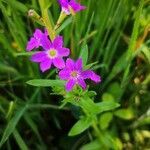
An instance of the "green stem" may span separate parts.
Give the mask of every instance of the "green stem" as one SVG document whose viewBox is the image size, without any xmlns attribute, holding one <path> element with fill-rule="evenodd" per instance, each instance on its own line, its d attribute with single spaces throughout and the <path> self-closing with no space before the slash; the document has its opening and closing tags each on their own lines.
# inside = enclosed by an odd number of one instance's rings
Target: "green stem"
<svg viewBox="0 0 150 150">
<path fill-rule="evenodd" d="M 103 140 L 102 137 L 103 139 L 103 135 L 97 125 L 97 122 L 95 121 L 94 120 L 92 126 L 99 141 L 102 145 L 102 147 L 106 150 L 108 150 L 107 146 Z"/>
<path fill-rule="evenodd" d="M 62 10 L 60 14 L 60 15 L 54 28 L 55 31 L 59 28 L 61 24 L 65 19 L 67 16 Z"/>
<path fill-rule="evenodd" d="M 67 108 L 61 108 L 58 106 L 53 105 L 49 104 L 30 104 L 29 106 L 28 104 L 28 109 L 51 109 L 64 110 L 70 110 Z"/>
<path fill-rule="evenodd" d="M 55 30 L 54 32 L 53 27 L 48 14 L 48 8 L 45 0 L 39 0 L 39 4 L 41 9 L 43 21 L 46 28 L 48 32 L 49 36 L 52 41 L 55 39 L 56 35 Z"/>
</svg>

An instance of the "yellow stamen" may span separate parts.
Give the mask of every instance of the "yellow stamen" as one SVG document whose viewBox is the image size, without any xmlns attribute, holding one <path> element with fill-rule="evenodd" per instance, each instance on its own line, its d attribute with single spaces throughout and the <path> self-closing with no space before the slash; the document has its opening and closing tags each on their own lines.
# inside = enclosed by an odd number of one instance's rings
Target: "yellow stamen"
<svg viewBox="0 0 150 150">
<path fill-rule="evenodd" d="M 72 78 L 73 77 L 77 77 L 77 73 L 78 72 L 74 71 L 72 72 L 71 73 Z"/>
<path fill-rule="evenodd" d="M 56 56 L 56 50 L 53 50 L 53 49 L 49 51 L 49 55 L 52 57 Z"/>
</svg>

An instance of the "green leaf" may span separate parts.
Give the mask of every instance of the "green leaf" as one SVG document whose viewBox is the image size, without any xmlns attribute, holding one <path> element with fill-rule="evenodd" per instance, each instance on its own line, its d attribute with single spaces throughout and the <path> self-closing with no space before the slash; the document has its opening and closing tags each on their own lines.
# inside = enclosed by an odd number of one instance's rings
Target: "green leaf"
<svg viewBox="0 0 150 150">
<path fill-rule="evenodd" d="M 70 18 L 67 18 L 57 30 L 56 29 L 57 34 L 58 34 L 69 25 L 72 21 L 72 17 L 68 17 Z"/>
<path fill-rule="evenodd" d="M 109 112 L 102 114 L 100 117 L 99 122 L 101 129 L 105 129 L 108 128 L 108 127 L 110 123 L 113 118 L 113 114 L 110 112 Z"/>
<path fill-rule="evenodd" d="M 127 120 L 133 119 L 134 117 L 134 113 L 132 109 L 130 108 L 126 108 L 128 109 L 120 109 L 116 111 L 115 111 L 114 115 L 120 118 Z"/>
<path fill-rule="evenodd" d="M 82 58 L 83 64 L 83 66 L 85 66 L 87 62 L 88 58 L 88 47 L 89 46 L 85 45 L 81 48 L 81 51 L 79 57 Z"/>
<path fill-rule="evenodd" d="M 18 71 L 14 68 L 9 65 L 8 65 L 1 63 L 0 64 L 0 73 L 2 74 L 6 74 L 4 75 L 9 74 L 19 75 Z"/>
<path fill-rule="evenodd" d="M 147 46 L 143 46 L 141 51 L 144 55 L 149 63 L 150 63 L 150 50 Z"/>
<path fill-rule="evenodd" d="M 49 87 L 52 86 L 50 87 L 56 86 L 60 87 L 58 86 L 64 86 L 65 81 L 60 80 L 56 80 L 42 79 L 32 79 L 34 80 L 30 80 L 26 82 L 28 84 L 33 86 L 44 87 Z"/>
<path fill-rule="evenodd" d="M 97 61 L 92 63 L 91 63 L 85 66 L 84 67 L 85 70 L 87 70 L 91 68 L 95 65 L 99 63 Z"/>
<path fill-rule="evenodd" d="M 5 142 L 6 142 L 10 135 L 14 132 L 15 128 L 23 114 L 24 114 L 27 108 L 27 105 L 25 105 L 25 106 L 20 108 L 16 113 L 14 117 L 9 121 L 6 127 L 6 129 L 5 129 L 0 142 L 0 149 Z"/>
<path fill-rule="evenodd" d="M 137 120 L 136 125 L 137 126 L 141 126 L 150 124 L 150 117 L 148 116 L 142 119 Z"/>
<path fill-rule="evenodd" d="M 94 102 L 91 98 L 87 97 L 84 97 L 83 99 L 82 97 L 78 103 L 81 108 L 85 111 L 92 114 L 96 114 L 98 109 L 96 103 L 94 103 Z"/>
<path fill-rule="evenodd" d="M 122 71 L 123 70 L 124 70 L 127 65 L 126 54 L 126 52 L 121 55 L 123 56 L 120 56 L 120 57 L 115 64 L 112 69 L 112 70 L 107 78 L 104 83 L 105 87 L 115 76 L 116 78 L 116 75 Z"/>
<path fill-rule="evenodd" d="M 105 111 L 109 111 L 114 109 L 120 106 L 121 105 L 117 103 L 112 101 L 104 101 L 96 104 L 97 106 L 97 113 L 101 113 Z"/>
<path fill-rule="evenodd" d="M 86 117 L 84 117 L 80 119 L 71 129 L 68 135 L 70 136 L 74 136 L 79 134 L 86 130 L 88 127 L 89 129 L 90 124 L 91 126 L 92 120 L 93 119 Z"/>
<path fill-rule="evenodd" d="M 92 98 L 98 94 L 94 91 L 88 91 L 87 94 L 90 98 Z"/>
<path fill-rule="evenodd" d="M 29 150 L 28 146 L 26 144 L 17 130 L 14 130 L 13 135 L 16 140 L 17 143 L 21 150 Z"/>
<path fill-rule="evenodd" d="M 27 6 L 24 4 L 18 1 L 14 1 L 16 0 L 12 1 L 7 1 L 9 2 L 6 1 L 8 4 L 9 5 L 13 8 L 11 9 L 15 9 L 21 11 L 22 13 L 26 13 L 28 10 Z"/>
<path fill-rule="evenodd" d="M 114 101 L 114 97 L 110 94 L 108 93 L 104 93 L 102 96 L 102 100 L 105 101 Z"/>
<path fill-rule="evenodd" d="M 115 83 L 110 84 L 108 88 L 108 93 L 112 94 L 116 102 L 117 100 L 117 103 L 120 99 L 122 95 L 122 94 L 124 91 L 121 87 L 119 83 L 117 82 L 113 82 Z"/>
<path fill-rule="evenodd" d="M 32 130 L 39 140 L 40 143 L 41 139 L 38 129 L 37 125 L 32 119 L 29 114 L 25 114 L 24 117 L 25 120 L 28 125 Z"/>
<path fill-rule="evenodd" d="M 102 148 L 101 145 L 100 145 L 98 140 L 95 140 L 91 142 L 84 145 L 79 149 L 81 150 L 100 150 Z"/>
</svg>

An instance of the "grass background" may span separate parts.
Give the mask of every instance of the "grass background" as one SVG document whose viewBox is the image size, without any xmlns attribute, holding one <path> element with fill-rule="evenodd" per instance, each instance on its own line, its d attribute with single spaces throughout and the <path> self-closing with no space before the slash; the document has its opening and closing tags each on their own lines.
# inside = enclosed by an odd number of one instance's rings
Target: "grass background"
<svg viewBox="0 0 150 150">
<path fill-rule="evenodd" d="M 150 121 L 149 106 L 150 94 L 149 90 L 150 76 L 150 61 L 149 38 L 150 10 L 149 1 L 139 0 L 87 0 L 89 1 L 82 0 L 81 3 L 87 7 L 86 10 L 79 13 L 74 17 L 69 16 L 58 31 L 62 35 L 64 36 L 65 46 L 70 47 L 71 51 L 71 57 L 75 59 L 81 54 L 83 43 L 87 43 L 89 55 L 88 64 L 96 62 L 93 68 L 96 72 L 102 76 L 102 83 L 96 86 L 91 84 L 91 88 L 97 92 L 96 100 L 99 101 L 102 99 L 113 99 L 121 104 L 121 108 L 113 113 L 113 117 L 109 119 L 106 117 L 99 117 L 100 126 L 105 126 L 104 130 L 110 134 L 113 133 L 114 137 L 120 146 L 120 149 L 148 149 L 150 146 L 150 137 L 149 126 Z M 20 149 L 24 150 L 31 149 L 43 150 L 48 149 L 78 149 L 93 139 L 94 136 L 91 130 L 85 131 L 82 135 L 74 137 L 68 137 L 67 133 L 76 120 L 75 117 L 79 111 L 73 109 L 69 110 L 59 110 L 57 106 L 60 105 L 62 97 L 49 94 L 53 91 L 49 88 L 37 88 L 27 85 L 26 81 L 36 78 L 55 78 L 55 70 L 49 71 L 43 74 L 39 70 L 38 65 L 29 61 L 30 54 L 26 54 L 26 44 L 36 27 L 41 28 L 41 26 L 28 16 L 28 9 L 35 9 L 39 14 L 41 13 L 38 1 L 36 0 L 25 1 L 17 0 L 0 0 L 0 133 L 2 149 Z M 54 0 L 47 0 L 48 4 L 52 4 L 49 10 L 49 16 L 54 25 L 59 17 L 60 9 L 58 3 Z M 102 125 L 105 121 L 107 124 Z"/>
</svg>

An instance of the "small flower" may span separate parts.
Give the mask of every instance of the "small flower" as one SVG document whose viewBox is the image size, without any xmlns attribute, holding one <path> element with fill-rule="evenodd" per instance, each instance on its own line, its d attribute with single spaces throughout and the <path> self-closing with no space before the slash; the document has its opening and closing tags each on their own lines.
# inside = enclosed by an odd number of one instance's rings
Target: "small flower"
<svg viewBox="0 0 150 150">
<path fill-rule="evenodd" d="M 43 36 L 47 37 L 48 39 L 47 35 L 48 37 L 47 30 L 45 30 L 44 34 L 40 29 L 36 29 L 33 35 L 33 37 L 31 37 L 27 44 L 27 48 L 26 46 L 27 51 L 31 51 L 32 49 L 37 48 L 40 46 L 42 46 L 41 39 Z"/>
<path fill-rule="evenodd" d="M 92 71 L 91 70 L 87 70 L 83 71 L 82 64 L 82 60 L 81 58 L 79 59 L 75 62 L 71 59 L 69 57 L 66 61 L 66 65 L 64 69 L 59 72 L 59 75 L 60 79 L 65 80 L 67 80 L 66 86 L 66 90 L 68 91 L 72 90 L 72 89 L 76 84 L 80 85 L 84 90 L 86 88 L 86 84 L 84 80 L 86 79 L 90 79 L 97 83 L 101 81 L 101 80 L 100 76 L 96 74 Z"/>
<path fill-rule="evenodd" d="M 46 36 L 43 36 L 41 40 L 42 45 L 44 49 L 45 50 L 36 53 L 32 55 L 31 60 L 31 61 L 35 62 L 40 63 L 40 68 L 42 72 L 43 72 L 51 68 L 52 63 L 56 68 L 61 69 L 65 67 L 65 63 L 63 59 L 63 57 L 65 57 L 69 55 L 70 51 L 68 48 L 64 48 L 63 45 L 63 40 L 62 36 L 58 36 L 54 39 L 52 43 L 50 41 Z"/>
<path fill-rule="evenodd" d="M 81 5 L 74 0 L 58 0 L 59 4 L 60 3 L 62 11 L 66 13 L 68 16 L 71 12 L 69 11 L 72 9 L 75 13 L 82 10 L 86 8 L 86 7 Z"/>
</svg>

